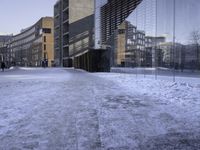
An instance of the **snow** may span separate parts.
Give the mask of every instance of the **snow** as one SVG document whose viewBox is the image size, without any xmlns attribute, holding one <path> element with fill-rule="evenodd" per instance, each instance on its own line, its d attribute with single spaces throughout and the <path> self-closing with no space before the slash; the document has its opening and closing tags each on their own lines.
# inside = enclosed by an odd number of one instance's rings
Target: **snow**
<svg viewBox="0 0 200 150">
<path fill-rule="evenodd" d="M 172 101 L 173 103 L 180 104 L 195 103 L 193 104 L 199 103 L 198 99 L 200 99 L 200 78 L 180 77 L 176 77 L 176 82 L 172 82 L 172 77 L 166 76 L 159 76 L 157 80 L 156 81 L 155 76 L 151 75 L 147 75 L 147 76 L 140 75 L 136 76 L 136 75 L 127 74 L 111 73 L 109 74 L 99 73 L 99 76 L 116 82 L 125 88 L 126 90 L 133 91 L 142 95 L 147 95 L 151 97 L 169 102 Z"/>
<path fill-rule="evenodd" d="M 111 70 L 111 72 L 120 73 L 126 73 L 138 75 L 151 75 L 155 76 L 157 73 L 157 75 L 162 77 L 163 76 L 168 76 L 168 79 L 170 76 L 172 80 L 172 76 L 175 75 L 175 77 L 189 77 L 200 78 L 200 71 L 195 70 L 195 71 L 190 70 L 186 70 L 186 69 L 182 71 L 180 70 L 175 70 L 167 68 L 160 67 L 154 68 L 143 68 L 137 67 L 133 68 L 127 67 L 112 67 Z"/>
<path fill-rule="evenodd" d="M 111 81 L 120 86 L 120 89 L 115 89 L 118 93 L 117 95 L 112 93 L 106 98 L 101 101 L 106 107 L 102 111 L 105 117 L 103 120 L 110 120 L 110 122 L 106 122 L 107 127 L 104 127 L 104 133 L 110 126 L 110 131 L 114 132 L 119 139 L 108 139 L 108 145 L 112 143 L 114 149 L 121 146 L 116 146 L 116 143 L 125 146 L 121 149 L 130 149 L 130 147 L 136 149 L 200 149 L 200 119 L 199 121 L 200 113 L 200 78 L 177 77 L 176 82 L 172 82 L 172 77 L 166 76 L 159 76 L 157 80 L 151 75 L 138 75 L 118 73 L 98 73 L 97 75 L 102 78 Z"/>
<path fill-rule="evenodd" d="M 120 73 L 90 73 L 80 70 L 57 68 L 13 68 L 0 73 L 0 149 L 7 150 L 15 149 L 54 150 L 60 150 L 64 149 L 75 150 L 97 150 L 101 149 L 110 150 L 130 150 L 134 149 L 141 150 L 168 149 L 166 150 L 177 149 L 200 149 L 200 108 L 200 78 L 178 77 L 176 82 L 172 82 L 170 77 L 165 76 L 159 77 L 156 81 L 152 75 L 145 75 L 147 76 Z"/>
</svg>

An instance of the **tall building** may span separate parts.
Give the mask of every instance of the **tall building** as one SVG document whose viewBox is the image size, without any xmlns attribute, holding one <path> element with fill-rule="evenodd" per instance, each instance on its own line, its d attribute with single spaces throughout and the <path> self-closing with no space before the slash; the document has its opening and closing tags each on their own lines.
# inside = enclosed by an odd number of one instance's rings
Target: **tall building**
<svg viewBox="0 0 200 150">
<path fill-rule="evenodd" d="M 73 65 L 72 63 L 75 57 L 79 56 L 87 51 L 91 48 L 93 48 L 94 43 L 93 36 L 94 30 L 93 32 L 94 26 L 94 0 L 58 0 L 54 7 L 54 19 L 55 17 L 54 24 L 55 22 L 54 28 L 55 34 L 54 38 L 55 42 L 55 59 L 57 66 L 71 67 Z"/>
<path fill-rule="evenodd" d="M 46 65 L 51 66 L 54 64 L 54 50 L 53 29 L 53 18 L 51 17 L 44 17 L 40 19 L 40 20 L 30 27 L 25 29 L 21 30 L 21 33 L 18 34 L 13 36 L 12 39 L 10 43 L 10 48 L 12 52 L 12 54 L 13 60 L 16 65 L 23 66 L 33 66 L 35 67 L 42 66 L 42 62 L 44 62 L 45 60 Z"/>
<path fill-rule="evenodd" d="M 112 31 L 114 34 L 114 31 L 120 23 L 122 23 L 125 19 L 133 10 L 141 0 L 136 0 L 130 1 L 126 0 L 125 2 L 121 0 L 103 0 L 105 1 L 99 0 L 58 0 L 54 7 L 54 22 L 55 26 L 54 27 L 55 35 L 54 39 L 55 43 L 55 61 L 58 66 L 70 67 L 72 66 L 90 71 L 97 71 L 93 68 L 97 68 L 97 70 L 109 70 L 110 62 L 110 53 L 107 47 L 103 47 L 104 43 L 100 39 L 101 34 L 98 33 L 102 32 L 105 33 L 104 30 L 108 28 L 109 24 Z M 108 17 L 112 18 L 116 14 L 116 20 L 114 24 L 110 24 L 104 21 L 107 21 Z M 95 44 L 100 40 L 102 47 L 96 47 Z M 113 6 L 117 6 L 115 14 L 112 13 L 111 9 L 116 8 Z M 107 15 L 107 11 L 111 11 L 111 16 Z M 105 29 L 102 25 L 106 23 L 106 27 Z M 102 27 L 100 32 L 97 28 L 100 28 L 101 25 Z M 106 7 L 108 3 L 109 7 Z M 97 36 L 99 40 L 96 39 Z M 110 3 L 113 5 L 112 7 Z"/>
<path fill-rule="evenodd" d="M 54 54 L 55 60 L 55 65 L 58 66 L 68 66 L 70 65 L 69 58 L 69 1 L 67 0 L 59 0 L 54 6 L 54 39 L 55 47 L 54 45 L 55 56 Z"/>
<path fill-rule="evenodd" d="M 91 50 L 92 52 L 94 45 L 94 38 L 93 40 L 94 32 L 94 0 L 70 0 L 69 3 L 69 54 L 70 56 L 73 60 L 73 64 L 75 68 L 79 68 L 84 69 L 90 71 L 95 71 L 91 65 L 88 64 L 97 64 L 91 58 L 96 57 L 92 54 Z"/>
<path fill-rule="evenodd" d="M 173 43 L 173 50 L 176 43 L 188 43 L 189 34 L 195 27 L 198 23 L 196 18 L 190 17 L 195 13 L 191 11 L 186 12 L 184 8 L 194 7 L 193 2 L 197 1 L 195 0 L 179 2 L 174 6 L 173 0 L 93 0 L 58 0 L 54 7 L 55 28 L 54 26 L 55 34 L 55 59 L 58 66 L 74 67 L 88 70 L 100 66 L 103 64 L 100 60 L 104 62 L 108 61 L 106 50 L 110 52 L 111 55 L 110 60 L 110 64 L 118 62 L 117 64 L 128 62 L 133 63 L 137 66 L 145 66 L 154 67 L 163 66 L 165 54 L 159 45 L 166 42 Z M 121 32 L 116 39 L 117 30 L 118 26 L 126 19 L 128 20 L 138 29 L 133 32 L 130 25 L 128 35 L 124 36 Z M 124 56 L 120 54 L 117 56 L 116 55 L 116 47 L 122 47 L 123 43 L 117 43 L 115 42 L 120 39 L 127 38 L 126 48 L 120 49 L 122 51 L 126 51 Z M 180 16 L 185 16 L 195 24 L 189 24 L 180 18 Z M 198 53 L 195 61 L 198 66 L 200 61 L 199 50 L 197 49 Z M 185 27 L 181 28 L 177 28 L 176 25 L 182 26 L 185 22 L 187 25 L 188 29 Z M 199 9 L 194 8 L 197 15 Z M 114 55 L 120 59 L 114 60 Z M 130 38 L 134 34 L 135 39 Z M 169 9 L 173 10 L 169 14 Z M 174 59 L 172 63 L 176 63 Z"/>
</svg>

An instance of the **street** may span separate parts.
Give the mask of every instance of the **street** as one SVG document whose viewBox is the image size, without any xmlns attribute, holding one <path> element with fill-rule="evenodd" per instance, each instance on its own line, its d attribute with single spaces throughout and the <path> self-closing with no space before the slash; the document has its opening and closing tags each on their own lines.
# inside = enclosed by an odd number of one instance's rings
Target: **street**
<svg viewBox="0 0 200 150">
<path fill-rule="evenodd" d="M 141 94 L 135 89 L 130 89 L 127 85 L 118 84 L 113 76 L 109 77 L 109 73 L 100 74 L 96 73 L 90 73 L 80 70 L 57 68 L 15 68 L 4 72 L 0 72 L 0 148 L 2 150 L 93 150 L 153 150 L 159 149 L 170 150 L 174 149 L 189 150 L 195 150 L 200 149 L 200 111 L 199 109 L 200 99 L 191 99 L 196 107 L 189 103 L 184 104 L 184 106 L 162 98 L 158 99 L 146 94 Z"/>
</svg>

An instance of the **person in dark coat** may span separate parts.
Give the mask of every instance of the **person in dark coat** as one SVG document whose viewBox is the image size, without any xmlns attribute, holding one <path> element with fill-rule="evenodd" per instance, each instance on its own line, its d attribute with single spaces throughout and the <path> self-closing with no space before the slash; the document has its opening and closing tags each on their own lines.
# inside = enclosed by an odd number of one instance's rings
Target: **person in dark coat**
<svg viewBox="0 0 200 150">
<path fill-rule="evenodd" d="M 4 73 L 5 66 L 5 63 L 3 61 L 1 64 L 1 68 Z"/>
</svg>

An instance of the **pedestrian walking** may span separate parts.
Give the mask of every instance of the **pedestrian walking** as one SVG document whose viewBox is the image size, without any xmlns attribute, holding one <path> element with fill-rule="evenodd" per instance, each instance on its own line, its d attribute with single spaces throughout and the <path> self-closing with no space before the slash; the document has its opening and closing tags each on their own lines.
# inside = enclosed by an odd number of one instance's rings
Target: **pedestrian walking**
<svg viewBox="0 0 200 150">
<path fill-rule="evenodd" d="M 5 66 L 5 63 L 3 61 L 1 64 L 1 68 L 4 73 Z"/>
</svg>

